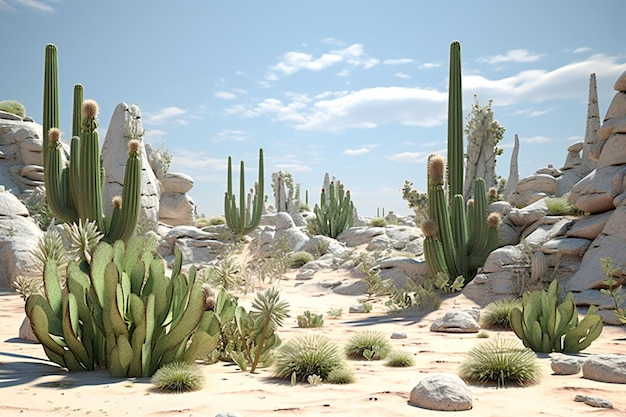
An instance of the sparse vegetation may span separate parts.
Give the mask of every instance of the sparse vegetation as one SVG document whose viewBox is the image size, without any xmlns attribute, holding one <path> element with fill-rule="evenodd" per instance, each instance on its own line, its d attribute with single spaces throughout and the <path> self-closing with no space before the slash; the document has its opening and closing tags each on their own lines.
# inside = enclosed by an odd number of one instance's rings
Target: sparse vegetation
<svg viewBox="0 0 626 417">
<path fill-rule="evenodd" d="M 311 328 L 322 327 L 324 323 L 323 316 L 322 314 L 318 314 L 312 313 L 308 310 L 303 312 L 303 314 L 297 316 L 297 323 L 299 328 Z"/>
<path fill-rule="evenodd" d="M 341 308 L 332 307 L 334 308 L 330 308 L 327 312 L 328 317 L 332 319 L 336 319 L 340 318 L 343 314 L 343 309 Z"/>
<path fill-rule="evenodd" d="M 4 100 L 0 102 L 0 111 L 8 112 L 23 118 L 26 116 L 26 112 L 25 108 L 22 103 L 16 100 Z"/>
<path fill-rule="evenodd" d="M 214 216 L 209 218 L 205 217 L 200 217 L 195 220 L 195 227 L 200 228 L 206 227 L 209 226 L 215 226 L 222 225 L 226 224 L 226 219 L 222 216 Z"/>
<path fill-rule="evenodd" d="M 569 215 L 574 216 L 580 216 L 585 215 L 585 212 L 579 209 L 571 203 L 569 192 L 560 197 L 552 197 L 545 199 L 545 203 L 547 207 L 547 215 L 554 216 L 565 216 Z"/>
<path fill-rule="evenodd" d="M 534 352 L 528 348 L 521 347 L 516 340 L 505 338 L 494 338 L 479 344 L 469 351 L 467 357 L 461 364 L 460 375 L 465 380 L 482 384 L 494 383 L 498 388 L 510 386 L 526 386 L 538 383 L 541 376 L 541 370 Z"/>
<path fill-rule="evenodd" d="M 385 365 L 391 367 L 410 367 L 415 365 L 415 360 L 412 354 L 408 352 L 400 350 L 392 350 L 385 361 Z"/>
<path fill-rule="evenodd" d="M 297 251 L 289 254 L 289 266 L 292 268 L 299 268 L 309 262 L 313 261 L 314 257 L 311 253 L 304 251 Z"/>
<path fill-rule="evenodd" d="M 512 308 L 521 308 L 521 300 L 517 299 L 505 298 L 506 299 L 497 300 L 486 305 L 481 320 L 483 324 L 489 327 L 493 327 L 506 329 L 510 329 L 510 321 L 509 319 Z"/>
<path fill-rule="evenodd" d="M 386 219 L 381 217 L 377 217 L 370 220 L 368 224 L 371 227 L 385 227 L 389 224 L 387 220 Z"/>
<path fill-rule="evenodd" d="M 607 279 L 603 283 L 607 288 L 601 290 L 601 292 L 609 296 L 613 303 L 613 309 L 617 317 L 622 324 L 626 324 L 626 309 L 622 306 L 626 306 L 626 292 L 623 290 L 622 285 L 618 285 L 614 275 L 617 273 L 622 273 L 621 268 L 614 267 L 611 257 L 607 257 L 600 260 L 601 267 Z"/>
<path fill-rule="evenodd" d="M 392 349 L 392 345 L 386 336 L 380 331 L 370 329 L 358 331 L 351 336 L 345 346 L 345 352 L 348 358 L 354 359 L 379 360 L 385 359 Z"/>
<path fill-rule="evenodd" d="M 201 369 L 197 365 L 184 362 L 175 362 L 165 365 L 157 370 L 151 379 L 151 383 L 158 389 L 167 391 L 171 391 L 179 393 L 200 390 L 204 385 L 205 379 Z"/>
</svg>

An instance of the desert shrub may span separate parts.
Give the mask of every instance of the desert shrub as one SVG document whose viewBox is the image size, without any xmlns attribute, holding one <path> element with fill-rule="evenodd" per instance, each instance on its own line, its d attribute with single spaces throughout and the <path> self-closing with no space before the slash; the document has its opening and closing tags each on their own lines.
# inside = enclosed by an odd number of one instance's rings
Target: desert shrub
<svg viewBox="0 0 626 417">
<path fill-rule="evenodd" d="M 33 192 L 25 196 L 22 201 L 27 208 L 29 212 L 30 217 L 36 221 L 41 230 L 46 231 L 54 218 L 54 216 L 46 200 L 46 194 L 45 187 L 39 186 L 33 190 Z"/>
<path fill-rule="evenodd" d="M 205 217 L 201 217 L 196 219 L 195 222 L 195 227 L 200 228 L 206 227 L 209 226 L 214 226 L 226 224 L 225 218 L 222 216 L 214 216 L 209 218 Z"/>
<path fill-rule="evenodd" d="M 355 376 L 353 370 L 344 364 L 344 365 L 334 369 L 328 374 L 326 381 L 332 384 L 349 384 L 355 382 Z"/>
<path fill-rule="evenodd" d="M 486 305 L 481 320 L 484 324 L 490 327 L 495 327 L 499 328 L 510 329 L 510 322 L 509 318 L 511 310 L 514 308 L 521 308 L 521 300 L 517 299 L 506 298 L 506 299 L 497 300 Z"/>
<path fill-rule="evenodd" d="M 337 319 L 340 318 L 343 314 L 343 309 L 341 308 L 333 307 L 328 310 L 327 313 L 328 316 L 333 319 Z"/>
<path fill-rule="evenodd" d="M 314 256 L 310 253 L 305 251 L 298 251 L 290 254 L 289 257 L 289 266 L 292 268 L 298 268 L 314 260 Z"/>
<path fill-rule="evenodd" d="M 318 314 L 312 313 L 307 310 L 301 315 L 297 315 L 297 323 L 299 328 L 309 328 L 322 327 L 324 323 L 322 314 Z"/>
<path fill-rule="evenodd" d="M 199 366 L 183 362 L 174 362 L 165 365 L 156 371 L 151 379 L 151 383 L 158 389 L 167 391 L 182 392 L 195 391 L 201 389 L 204 385 L 204 376 Z"/>
<path fill-rule="evenodd" d="M 0 102 L 0 111 L 2 111 L 14 114 L 22 118 L 26 117 L 26 112 L 25 108 L 21 102 L 14 100 L 4 100 Z"/>
<path fill-rule="evenodd" d="M 400 350 L 391 351 L 387 358 L 386 357 L 385 365 L 391 367 L 410 367 L 415 365 L 415 360 L 413 356 L 408 352 Z"/>
<path fill-rule="evenodd" d="M 298 382 L 307 382 L 308 377 L 312 375 L 317 375 L 323 380 L 332 383 L 336 383 L 340 379 L 337 375 L 330 377 L 333 370 L 347 368 L 347 365 L 338 345 L 329 338 L 325 336 L 317 334 L 298 335 L 284 343 L 278 350 L 276 354 L 276 361 L 274 365 L 274 376 L 281 379 L 286 379 Z"/>
<path fill-rule="evenodd" d="M 385 359 L 392 349 L 392 345 L 385 335 L 382 332 L 374 330 L 362 330 L 353 334 L 349 339 L 345 347 L 345 352 L 348 357 L 352 359 L 380 360 Z"/>
<path fill-rule="evenodd" d="M 460 376 L 467 381 L 484 384 L 495 383 L 497 387 L 504 387 L 513 385 L 524 386 L 535 384 L 539 382 L 541 375 L 541 369 L 535 354 L 531 349 L 520 346 L 518 341 L 511 339 L 494 338 L 479 344 L 469 351 L 465 360 L 461 363 Z"/>
<path fill-rule="evenodd" d="M 388 221 L 384 218 L 380 217 L 378 217 L 370 220 L 368 225 L 371 227 L 385 227 L 388 225 Z"/>
<path fill-rule="evenodd" d="M 560 197 L 554 197 L 548 198 L 544 201 L 547 207 L 547 215 L 563 216 L 566 215 L 580 216 L 586 213 L 573 205 L 569 197 L 569 193 L 568 193 Z"/>
</svg>

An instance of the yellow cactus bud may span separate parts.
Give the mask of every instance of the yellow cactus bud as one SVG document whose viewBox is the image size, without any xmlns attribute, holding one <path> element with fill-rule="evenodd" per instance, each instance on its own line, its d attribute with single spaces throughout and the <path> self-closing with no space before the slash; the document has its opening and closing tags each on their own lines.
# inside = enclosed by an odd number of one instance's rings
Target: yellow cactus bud
<svg viewBox="0 0 626 417">
<path fill-rule="evenodd" d="M 442 156 L 438 155 L 434 155 L 429 158 L 428 165 L 428 173 L 429 183 L 432 185 L 444 185 L 445 167 L 445 162 Z"/>
<path fill-rule="evenodd" d="M 50 142 L 56 143 L 60 141 L 61 137 L 61 132 L 58 128 L 52 127 L 54 128 L 49 129 L 48 134 L 48 138 Z"/>
<path fill-rule="evenodd" d="M 97 115 L 99 112 L 99 107 L 96 101 L 91 99 L 90 99 L 83 101 L 81 109 L 82 111 L 82 116 L 85 118 L 89 118 L 93 119 L 97 117 Z"/>
<path fill-rule="evenodd" d="M 499 213 L 493 212 L 488 215 L 487 219 L 487 223 L 488 227 L 493 228 L 499 228 L 502 223 L 501 215 Z"/>
</svg>

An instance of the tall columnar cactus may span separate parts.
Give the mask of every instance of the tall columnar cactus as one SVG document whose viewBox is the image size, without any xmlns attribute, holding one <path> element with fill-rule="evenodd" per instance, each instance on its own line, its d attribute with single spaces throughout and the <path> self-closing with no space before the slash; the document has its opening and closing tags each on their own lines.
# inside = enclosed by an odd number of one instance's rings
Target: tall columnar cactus
<svg viewBox="0 0 626 417">
<path fill-rule="evenodd" d="M 465 284 L 474 278 L 478 268 L 482 265 L 491 251 L 498 246 L 498 229 L 501 223 L 500 215 L 493 213 L 487 216 L 487 198 L 484 180 L 480 178 L 475 180 L 474 197 L 466 203 L 463 194 L 464 169 L 462 96 L 461 79 L 460 44 L 456 41 L 451 44 L 450 53 L 450 76 L 448 114 L 448 154 L 449 162 L 446 171 L 445 160 L 439 155 L 430 155 L 428 163 L 428 197 L 429 219 L 423 223 L 422 228 L 425 235 L 425 258 L 433 275 L 444 274 L 451 283 L 461 275 Z M 448 189 L 448 195 L 445 190 L 446 184 Z M 447 184 L 445 180 L 447 172 Z"/>
<path fill-rule="evenodd" d="M 162 258 L 155 258 L 142 237 L 133 237 L 126 246 L 120 239 L 113 246 L 101 242 L 94 252 L 89 264 L 82 268 L 75 262 L 70 263 L 67 270 L 67 290 L 62 292 L 55 260 L 47 260 L 44 271 L 44 294 L 34 294 L 27 299 L 26 310 L 34 333 L 41 342 L 48 358 L 71 371 L 90 370 L 107 367 L 113 377 L 150 377 L 160 366 L 176 361 L 192 362 L 206 355 L 216 347 L 217 339 L 208 335 L 210 318 L 205 311 L 206 299 L 201 284 L 195 282 L 195 269 L 191 269 L 188 276 L 181 273 L 182 256 L 178 250 L 171 278 L 166 277 Z"/>
<path fill-rule="evenodd" d="M 102 195 L 103 172 L 101 161 L 97 119 L 98 107 L 96 102 L 92 100 L 83 101 L 83 87 L 78 83 L 74 89 L 74 109 L 70 149 L 69 164 L 65 165 L 63 148 L 59 131 L 57 46 L 49 44 L 46 48 L 45 63 L 43 120 L 44 138 L 44 176 L 47 192 L 47 200 L 55 217 L 64 222 L 89 221 L 95 221 L 106 242 L 113 242 L 118 239 L 127 240 L 133 233 L 139 217 L 141 197 L 141 160 L 138 155 L 140 146 L 138 142 L 129 141 L 129 154 L 125 171 L 125 185 L 121 201 L 117 199 L 111 218 L 104 218 Z"/>
<path fill-rule="evenodd" d="M 244 162 L 240 161 L 240 171 L 239 208 L 237 205 L 235 196 L 232 185 L 232 161 L 230 155 L 228 158 L 228 166 L 227 189 L 224 200 L 225 214 L 227 225 L 232 232 L 240 237 L 254 230 L 259 224 L 263 210 L 264 200 L 264 177 L 263 150 L 259 149 L 259 163 L 258 180 L 255 184 L 254 189 L 251 189 L 246 198 L 245 187 Z"/>
<path fill-rule="evenodd" d="M 330 181 L 327 192 L 325 188 L 321 188 L 320 203 L 315 205 L 314 209 L 315 217 L 313 225 L 315 232 L 320 235 L 336 238 L 342 232 L 352 226 L 354 217 L 354 206 L 351 200 L 350 191 L 344 191 L 344 186 L 338 181 Z"/>
<path fill-rule="evenodd" d="M 579 322 L 578 316 L 572 292 L 568 293 L 562 303 L 558 305 L 558 283 L 554 279 L 547 290 L 538 290 L 524 294 L 522 302 L 522 308 L 513 308 L 510 314 L 510 323 L 514 332 L 523 342 L 525 346 L 536 352 L 548 353 L 555 352 L 577 353 L 585 349 L 596 339 L 600 336 L 603 327 L 601 316 L 596 313 L 595 306 L 591 306 L 585 317 Z"/>
</svg>

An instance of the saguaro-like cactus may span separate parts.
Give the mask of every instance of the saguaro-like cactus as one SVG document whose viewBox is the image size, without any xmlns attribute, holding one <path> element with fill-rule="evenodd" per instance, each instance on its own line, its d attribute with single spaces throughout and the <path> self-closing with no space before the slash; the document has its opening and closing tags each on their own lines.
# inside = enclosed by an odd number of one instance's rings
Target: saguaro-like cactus
<svg viewBox="0 0 626 417">
<path fill-rule="evenodd" d="M 240 237 L 250 232 L 256 228 L 260 221 L 263 209 L 264 199 L 264 179 L 263 150 L 259 149 L 259 163 L 258 180 L 248 194 L 246 199 L 245 187 L 244 162 L 240 161 L 240 169 L 239 208 L 237 205 L 235 196 L 232 185 L 232 161 L 230 155 L 228 158 L 227 192 L 225 194 L 224 204 L 226 221 L 229 228 L 233 233 Z"/>
<path fill-rule="evenodd" d="M 74 89 L 74 109 L 69 160 L 69 165 L 65 165 L 63 148 L 59 131 L 57 47 L 49 43 L 46 47 L 45 61 L 43 126 L 44 132 L 44 175 L 48 202 L 55 217 L 64 222 L 89 221 L 95 221 L 106 242 L 113 242 L 118 239 L 127 240 L 133 233 L 139 217 L 141 193 L 141 161 L 138 155 L 139 143 L 129 141 L 129 154 L 125 171 L 125 185 L 121 200 L 116 198 L 114 210 L 110 218 L 105 218 L 103 210 L 102 192 L 103 172 L 101 161 L 97 119 L 98 107 L 94 100 L 83 101 L 83 87 L 78 83 Z"/>
<path fill-rule="evenodd" d="M 330 181 L 327 192 L 325 188 L 321 188 L 320 203 L 315 205 L 314 209 L 315 217 L 313 225 L 316 233 L 322 235 L 335 238 L 343 231 L 352 226 L 354 215 L 354 206 L 351 200 L 350 191 L 344 191 L 344 186 L 338 181 Z"/>
<path fill-rule="evenodd" d="M 162 259 L 154 257 L 142 237 L 133 237 L 126 246 L 120 239 L 113 246 L 101 242 L 94 252 L 89 264 L 80 266 L 72 260 L 67 269 L 67 291 L 61 291 L 56 262 L 49 259 L 44 268 L 44 294 L 34 294 L 27 299 L 26 310 L 34 333 L 42 344 L 45 352 L 50 359 L 71 371 L 89 370 L 107 367 L 113 377 L 150 377 L 160 366 L 176 361 L 192 362 L 216 348 L 217 340 L 208 334 L 209 316 L 205 314 L 206 300 L 201 284 L 195 282 L 195 269 L 191 269 L 188 276 L 181 273 L 182 255 L 178 250 L 171 278 L 166 277 Z"/>
<path fill-rule="evenodd" d="M 422 228 L 425 234 L 425 257 L 432 274 L 436 275 L 442 273 L 452 282 L 462 275 L 465 284 L 474 278 L 478 267 L 482 265 L 490 252 L 498 246 L 498 231 L 501 221 L 499 215 L 494 213 L 487 217 L 485 184 L 483 179 L 475 179 L 474 198 L 466 204 L 463 195 L 463 145 L 460 46 L 459 42 L 452 42 L 450 52 L 450 74 L 448 120 L 448 152 L 449 162 L 446 170 L 445 162 L 441 156 L 431 155 L 428 162 L 428 191 L 429 221 L 425 222 Z M 446 196 L 445 185 L 449 190 Z M 446 184 L 445 179 L 446 172 L 448 180 Z"/>
</svg>

